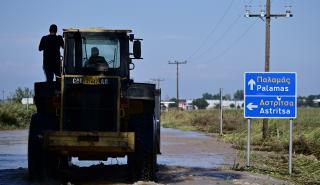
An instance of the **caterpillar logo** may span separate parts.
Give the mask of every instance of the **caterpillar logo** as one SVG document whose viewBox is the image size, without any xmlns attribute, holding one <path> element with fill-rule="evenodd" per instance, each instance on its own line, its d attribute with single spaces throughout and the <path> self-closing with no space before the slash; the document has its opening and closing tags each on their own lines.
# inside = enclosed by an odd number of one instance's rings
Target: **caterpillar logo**
<svg viewBox="0 0 320 185">
<path fill-rule="evenodd" d="M 109 82 L 107 78 L 91 77 L 81 77 L 83 78 L 78 77 L 74 77 L 72 80 L 72 84 L 77 84 L 94 85 L 105 85 L 109 84 Z"/>
</svg>

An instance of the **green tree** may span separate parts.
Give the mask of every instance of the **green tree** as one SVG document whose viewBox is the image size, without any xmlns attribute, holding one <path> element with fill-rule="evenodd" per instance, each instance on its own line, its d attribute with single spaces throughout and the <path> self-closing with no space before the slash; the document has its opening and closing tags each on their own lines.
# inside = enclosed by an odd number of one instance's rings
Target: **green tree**
<svg viewBox="0 0 320 185">
<path fill-rule="evenodd" d="M 308 105 L 306 103 L 306 101 L 307 97 L 302 96 L 298 96 L 297 99 L 297 106 L 299 107 Z"/>
<path fill-rule="evenodd" d="M 219 93 L 215 94 L 211 94 L 206 92 L 207 93 L 203 93 L 202 96 L 203 99 L 212 100 L 216 100 L 220 99 L 220 94 Z"/>
<path fill-rule="evenodd" d="M 243 100 L 244 98 L 244 94 L 243 90 L 237 90 L 234 94 L 234 99 L 237 100 Z"/>
<path fill-rule="evenodd" d="M 192 102 L 194 106 L 195 106 L 199 109 L 206 109 L 209 104 L 208 103 L 204 98 L 197 98 L 199 99 L 194 99 Z"/>
<path fill-rule="evenodd" d="M 177 105 L 177 99 L 176 98 L 172 98 L 168 100 L 176 103 L 169 104 L 169 108 L 174 108 L 175 107 L 176 109 Z"/>
<path fill-rule="evenodd" d="M 315 95 L 309 95 L 306 99 L 306 104 L 311 107 L 315 106 L 314 99 L 316 99 L 317 96 Z"/>
<path fill-rule="evenodd" d="M 219 100 L 220 98 L 220 93 L 216 93 L 218 94 L 214 94 L 212 99 L 215 100 Z"/>
<path fill-rule="evenodd" d="M 203 93 L 202 96 L 202 98 L 206 99 L 211 100 L 213 99 L 213 95 L 209 93 L 205 92 L 207 93 Z"/>
<path fill-rule="evenodd" d="M 18 87 L 15 91 L 15 92 L 12 96 L 11 98 L 13 101 L 18 102 L 20 103 L 23 97 L 24 98 L 29 98 L 33 96 L 34 94 L 33 90 L 29 88 L 25 87 L 24 88 Z"/>
<path fill-rule="evenodd" d="M 235 104 L 231 103 L 230 106 L 230 108 L 235 108 Z"/>
<path fill-rule="evenodd" d="M 222 97 L 224 101 L 225 100 L 231 100 L 231 95 L 229 94 L 227 94 Z M 220 97 L 219 98 L 220 100 Z"/>
</svg>

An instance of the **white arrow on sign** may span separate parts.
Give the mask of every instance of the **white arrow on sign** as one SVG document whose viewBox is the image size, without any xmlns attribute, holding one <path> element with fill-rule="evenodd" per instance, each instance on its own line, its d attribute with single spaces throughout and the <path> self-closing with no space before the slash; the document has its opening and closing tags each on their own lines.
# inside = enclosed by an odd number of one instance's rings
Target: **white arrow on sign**
<svg viewBox="0 0 320 185">
<path fill-rule="evenodd" d="M 253 86 L 257 83 L 252 79 L 250 79 L 250 82 L 249 80 L 248 85 L 250 85 L 250 90 L 253 90 Z"/>
<path fill-rule="evenodd" d="M 253 103 L 249 103 L 247 106 L 247 107 L 251 112 L 254 108 L 258 108 L 258 105 L 254 105 Z"/>
</svg>

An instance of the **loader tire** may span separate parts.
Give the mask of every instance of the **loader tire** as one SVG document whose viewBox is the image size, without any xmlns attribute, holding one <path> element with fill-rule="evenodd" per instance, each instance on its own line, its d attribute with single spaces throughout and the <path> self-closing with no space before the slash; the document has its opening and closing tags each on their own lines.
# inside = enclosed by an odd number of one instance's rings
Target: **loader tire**
<svg viewBox="0 0 320 185">
<path fill-rule="evenodd" d="M 36 181 L 40 181 L 45 180 L 50 177 L 55 176 L 60 168 L 67 168 L 70 160 L 67 156 L 61 156 L 54 153 L 43 148 L 43 136 L 45 131 L 55 130 L 54 125 L 50 117 L 40 114 L 33 114 L 31 120 L 29 129 L 28 146 L 28 164 L 29 176 L 30 180 Z"/>
<path fill-rule="evenodd" d="M 156 123 L 153 115 L 142 115 L 140 116 L 135 116 L 131 122 L 135 132 L 135 152 L 128 156 L 128 165 L 131 173 L 132 181 L 139 180 L 152 181 L 156 181 L 157 156 L 156 131 Z"/>
<path fill-rule="evenodd" d="M 43 180 L 45 175 L 44 172 L 44 161 L 43 156 L 42 142 L 40 137 L 41 129 L 40 121 L 41 121 L 38 115 L 34 114 L 35 115 L 32 115 L 31 121 L 29 129 L 28 146 L 28 166 L 29 176 L 30 180 Z"/>
</svg>

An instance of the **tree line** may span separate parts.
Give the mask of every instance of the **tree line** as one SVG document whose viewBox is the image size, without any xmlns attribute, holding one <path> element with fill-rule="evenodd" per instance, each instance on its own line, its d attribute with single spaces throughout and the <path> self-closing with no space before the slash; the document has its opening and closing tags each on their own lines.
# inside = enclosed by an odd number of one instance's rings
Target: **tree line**
<svg viewBox="0 0 320 185">
<path fill-rule="evenodd" d="M 207 92 L 203 93 L 201 98 L 194 99 L 191 103 L 199 109 L 206 109 L 208 106 L 209 105 L 207 101 L 205 100 L 220 100 L 220 93 L 215 94 L 211 94 Z M 239 100 L 237 101 L 243 100 L 244 96 L 244 94 L 243 90 L 237 90 L 233 95 L 233 100 Z M 226 95 L 222 95 L 222 99 L 225 100 L 232 100 L 232 98 L 230 94 L 224 94 Z"/>
<path fill-rule="evenodd" d="M 21 100 L 24 98 L 32 98 L 34 95 L 34 90 L 30 88 L 26 87 L 18 87 L 15 91 L 8 96 L 7 95 L 6 100 L 12 102 L 21 103 Z M 5 101 L 4 99 L 3 101 Z"/>
<path fill-rule="evenodd" d="M 202 94 L 202 97 L 194 99 L 192 102 L 193 105 L 200 109 L 204 109 L 209 105 L 207 101 L 205 100 L 220 100 L 220 93 L 211 93 L 213 94 L 206 92 Z M 320 103 L 315 103 L 314 100 L 319 99 L 320 99 L 320 93 L 319 95 L 299 96 L 297 98 L 297 106 L 300 107 L 320 107 Z M 222 99 L 225 100 L 231 100 L 240 101 L 244 99 L 244 91 L 242 90 L 236 90 L 232 97 L 230 94 L 226 94 L 222 95 Z M 169 100 L 175 102 L 174 104 L 170 104 L 170 107 L 176 107 L 176 98 L 172 98 Z"/>
<path fill-rule="evenodd" d="M 297 99 L 297 106 L 300 107 L 320 107 L 320 103 L 315 103 L 314 100 L 319 99 L 320 99 L 320 93 L 319 95 L 315 95 L 303 96 L 298 96 Z"/>
<path fill-rule="evenodd" d="M 21 102 L 22 98 L 34 97 L 34 93 L 33 89 L 26 87 L 18 87 L 16 90 L 7 97 L 8 100 L 16 102 Z M 207 101 L 205 100 L 220 100 L 220 93 L 210 93 L 206 92 L 202 94 L 202 97 L 194 99 L 192 103 L 200 109 L 205 109 L 208 105 Z M 319 99 L 320 99 L 320 94 L 316 95 L 300 96 L 297 97 L 297 105 L 300 107 L 320 107 L 320 103 L 315 103 L 314 100 Z M 234 100 L 239 101 L 244 99 L 244 91 L 242 90 L 237 90 L 232 96 L 229 94 L 224 94 L 222 97 L 223 100 Z M 175 103 L 169 106 L 176 107 L 176 102 L 176 98 L 172 98 L 169 100 L 175 102 Z"/>
</svg>

